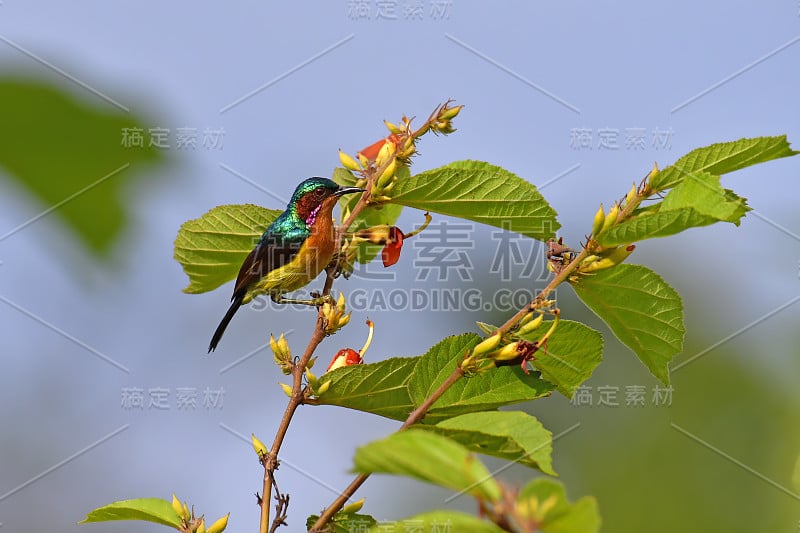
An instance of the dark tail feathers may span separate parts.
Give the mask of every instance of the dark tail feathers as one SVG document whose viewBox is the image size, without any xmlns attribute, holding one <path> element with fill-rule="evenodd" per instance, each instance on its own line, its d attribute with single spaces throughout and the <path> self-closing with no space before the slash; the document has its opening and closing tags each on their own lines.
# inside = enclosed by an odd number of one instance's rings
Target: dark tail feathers
<svg viewBox="0 0 800 533">
<path fill-rule="evenodd" d="M 208 353 L 209 353 L 215 350 L 225 331 L 229 323 L 242 304 L 243 296 L 234 297 L 231 305 L 215 331 L 209 345 Z"/>
</svg>

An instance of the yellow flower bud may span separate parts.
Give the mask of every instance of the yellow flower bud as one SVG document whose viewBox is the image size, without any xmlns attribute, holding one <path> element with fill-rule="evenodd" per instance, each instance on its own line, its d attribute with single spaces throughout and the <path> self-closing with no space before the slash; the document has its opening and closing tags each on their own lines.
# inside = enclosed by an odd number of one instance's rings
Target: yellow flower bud
<svg viewBox="0 0 800 533">
<path fill-rule="evenodd" d="M 601 232 L 606 230 L 616 224 L 616 220 L 619 213 L 619 205 L 615 204 L 609 212 L 605 218 L 602 227 Z"/>
<path fill-rule="evenodd" d="M 523 326 L 519 329 L 519 334 L 526 334 L 536 329 L 542 324 L 543 320 L 543 315 L 541 314 Z"/>
<path fill-rule="evenodd" d="M 460 112 L 464 105 L 460 105 L 450 108 L 444 107 L 440 113 L 438 118 L 441 120 L 450 120 L 456 117 Z"/>
<path fill-rule="evenodd" d="M 204 521 L 205 520 L 201 518 L 200 523 L 195 533 L 207 533 Z"/>
<path fill-rule="evenodd" d="M 317 389 L 319 385 L 318 378 L 307 368 L 306 368 L 305 372 L 308 383 L 312 390 L 313 390 Z"/>
<path fill-rule="evenodd" d="M 383 166 L 394 154 L 396 146 L 393 142 L 386 141 L 383 145 L 378 153 L 377 157 L 375 162 L 378 167 Z"/>
<path fill-rule="evenodd" d="M 253 434 L 251 434 L 251 440 L 254 450 L 257 454 L 260 459 L 268 454 L 268 450 L 266 446 Z"/>
<path fill-rule="evenodd" d="M 404 130 L 395 124 L 390 122 L 384 119 L 384 123 L 389 131 L 394 134 L 400 134 L 404 132 Z"/>
<path fill-rule="evenodd" d="M 600 258 L 586 265 L 582 263 L 579 269 L 580 272 L 585 273 L 597 271 L 613 267 L 623 262 L 635 249 L 635 245 L 631 244 L 632 245 L 623 245 L 603 252 Z"/>
<path fill-rule="evenodd" d="M 172 508 L 178 516 L 182 518 L 186 519 L 189 517 L 184 515 L 184 508 L 180 501 L 179 501 L 177 497 L 173 492 L 172 503 L 171 501 Z"/>
<path fill-rule="evenodd" d="M 282 383 L 279 383 L 283 391 L 287 396 L 291 398 L 293 393 L 293 391 L 292 387 L 287 384 L 280 382 Z"/>
<path fill-rule="evenodd" d="M 225 530 L 227 526 L 228 520 L 230 513 L 228 513 L 216 521 L 207 529 L 207 533 L 220 533 Z"/>
<path fill-rule="evenodd" d="M 348 323 L 350 318 L 349 314 L 345 315 L 346 303 L 343 293 L 340 292 L 339 298 L 335 304 L 331 304 L 330 302 L 325 302 L 322 307 L 322 313 L 325 320 L 325 333 L 329 335 L 334 333 L 343 327 Z"/>
<path fill-rule="evenodd" d="M 657 162 L 654 162 L 653 168 L 650 172 L 647 177 L 647 180 L 652 180 L 660 171 Z"/>
<path fill-rule="evenodd" d="M 348 154 L 344 152 L 340 149 L 339 154 L 340 161 L 344 168 L 353 171 L 359 171 L 362 169 L 357 162 Z"/>
<path fill-rule="evenodd" d="M 592 232 L 592 235 L 595 236 L 600 233 L 603 227 L 603 224 L 605 220 L 605 214 L 601 203 L 600 206 L 594 217 Z"/>
<path fill-rule="evenodd" d="M 396 159 L 393 159 L 381 173 L 377 178 L 377 184 L 379 188 L 382 188 L 389 183 L 389 182 L 394 176 L 396 171 L 397 161 Z"/>
<path fill-rule="evenodd" d="M 368 168 L 369 166 L 369 160 L 367 157 L 360 153 L 358 153 L 357 156 L 359 161 L 364 168 Z"/>
<path fill-rule="evenodd" d="M 504 346 L 493 354 L 492 358 L 498 361 L 510 360 L 516 358 L 519 354 L 519 342 L 514 342 Z"/>
<path fill-rule="evenodd" d="M 493 334 L 493 335 L 487 338 L 482 341 L 472 349 L 472 355 L 481 355 L 487 353 L 496 348 L 499 344 L 501 340 L 501 335 L 497 334 Z"/>
<path fill-rule="evenodd" d="M 632 186 L 631 190 L 629 192 L 626 196 L 625 200 L 625 204 L 626 206 L 630 204 L 636 197 L 637 193 L 637 188 L 635 182 Z"/>
<path fill-rule="evenodd" d="M 183 514 L 182 516 L 187 520 L 191 519 L 191 514 L 189 510 L 188 506 L 186 502 L 183 502 Z"/>
<path fill-rule="evenodd" d="M 320 385 L 315 391 L 315 395 L 318 397 L 322 396 L 329 388 L 331 384 L 331 383 L 330 379 Z"/>
<path fill-rule="evenodd" d="M 356 513 L 361 510 L 365 502 L 365 498 L 362 499 L 344 506 L 340 512 L 346 514 L 351 514 Z"/>
</svg>

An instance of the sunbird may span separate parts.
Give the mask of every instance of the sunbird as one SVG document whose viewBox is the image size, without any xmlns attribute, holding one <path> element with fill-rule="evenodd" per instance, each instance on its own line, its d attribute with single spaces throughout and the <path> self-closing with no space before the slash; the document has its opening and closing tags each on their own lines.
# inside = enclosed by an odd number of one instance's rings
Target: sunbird
<svg viewBox="0 0 800 533">
<path fill-rule="evenodd" d="M 311 282 L 332 260 L 336 246 L 332 210 L 341 195 L 365 191 L 357 187 L 342 187 L 329 179 L 321 177 L 312 177 L 301 182 L 295 190 L 285 210 L 268 227 L 261 236 L 257 244 L 244 261 L 239 271 L 234 288 L 231 305 L 214 333 L 209 346 L 209 353 L 215 350 L 227 326 L 239 308 L 261 294 L 268 294 L 277 303 L 314 303 L 310 300 L 306 301 L 284 299 L 283 295 L 301 288 Z"/>
</svg>

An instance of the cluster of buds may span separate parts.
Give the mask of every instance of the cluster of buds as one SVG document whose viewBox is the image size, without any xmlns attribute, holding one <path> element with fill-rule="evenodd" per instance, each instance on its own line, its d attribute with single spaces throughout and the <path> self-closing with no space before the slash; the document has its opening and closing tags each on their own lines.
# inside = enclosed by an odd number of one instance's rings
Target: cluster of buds
<svg viewBox="0 0 800 533">
<path fill-rule="evenodd" d="M 535 331 L 543 322 L 544 313 L 537 310 L 535 318 L 533 311 L 526 314 L 518 323 L 514 332 L 507 334 L 495 332 L 475 346 L 461 363 L 461 369 L 469 373 L 480 372 L 494 366 L 508 366 L 519 364 L 525 373 L 529 373 L 528 362 L 534 359 L 534 354 L 540 350 L 546 350 L 547 341 L 556 329 L 559 321 L 560 311 L 556 308 L 551 311 L 555 318 L 548 331 L 535 341 L 519 338 Z"/>
<path fill-rule="evenodd" d="M 355 158 L 339 149 L 339 158 L 343 167 L 361 177 L 356 182 L 356 186 L 365 187 L 371 181 L 370 200 L 373 204 L 389 201 L 392 190 L 397 182 L 399 169 L 410 165 L 411 158 L 416 152 L 416 140 L 429 131 L 439 134 L 448 134 L 455 131 L 452 122 L 464 106 L 451 106 L 451 100 L 437 107 L 422 127 L 413 131 L 411 124 L 413 119 L 403 116 L 399 124 L 383 120 L 390 134 L 358 152 Z"/>
<path fill-rule="evenodd" d="M 288 376 L 291 372 L 293 367 L 292 355 L 287 341 L 284 334 L 282 332 L 280 336 L 276 341 L 274 335 L 270 335 L 269 345 L 273 353 L 275 363 L 279 366 L 284 374 Z"/>
<path fill-rule="evenodd" d="M 180 531 L 187 533 L 221 533 L 226 529 L 230 513 L 227 514 L 215 521 L 210 527 L 206 528 L 203 515 L 195 519 L 193 508 L 191 512 L 186 502 L 181 503 L 175 494 L 173 494 L 171 505 L 173 510 L 181 520 L 181 527 Z"/>
<path fill-rule="evenodd" d="M 442 134 L 446 135 L 456 131 L 452 124 L 452 119 L 456 117 L 463 107 L 463 105 L 451 107 L 448 107 L 450 103 L 449 101 L 436 111 L 436 119 L 431 121 L 431 131 L 435 134 Z"/>
<path fill-rule="evenodd" d="M 368 327 L 368 335 L 364 345 L 358 352 L 350 348 L 345 348 L 341 350 L 334 356 L 326 370 L 326 373 L 341 367 L 354 365 L 363 364 L 363 358 L 372 341 L 374 332 L 374 324 L 371 320 L 367 319 L 366 323 Z"/>
<path fill-rule="evenodd" d="M 335 333 L 349 322 L 352 313 L 345 313 L 346 309 L 346 301 L 343 293 L 341 291 L 335 304 L 327 301 L 323 304 L 321 311 L 324 319 L 324 330 L 327 336 Z"/>
<path fill-rule="evenodd" d="M 624 209 L 629 216 L 633 209 L 638 205 L 647 193 L 647 182 L 657 175 L 659 171 L 657 163 L 654 163 L 653 169 L 647 175 L 638 186 L 634 183 L 628 193 L 622 200 L 615 202 L 611 209 L 606 213 L 601 203 L 594 217 L 592 228 L 592 237 L 596 238 L 599 235 L 617 224 L 620 220 L 620 215 Z"/>
<path fill-rule="evenodd" d="M 400 167 L 409 165 L 411 155 L 415 152 L 414 137 L 409 133 L 393 133 L 388 136 L 359 151 L 355 159 L 340 149 L 339 154 L 340 161 L 344 168 L 362 176 L 356 180 L 355 186 L 365 187 L 370 176 L 372 179 L 371 199 L 376 202 L 386 201 L 390 199 L 389 194 L 397 182 L 397 173 Z M 393 129 L 398 127 L 387 122 Z"/>
<path fill-rule="evenodd" d="M 637 247 L 633 244 L 628 244 L 612 248 L 605 249 L 598 254 L 590 255 L 582 260 L 578 268 L 578 273 L 582 274 L 586 274 L 610 268 L 623 262 Z"/>
<path fill-rule="evenodd" d="M 331 381 L 327 381 L 321 384 L 318 378 L 314 373 L 310 372 L 318 358 L 314 357 L 307 363 L 305 370 L 305 376 L 307 385 L 303 391 L 304 400 L 307 400 L 313 397 L 318 397 L 325 393 L 330 386 Z M 290 398 L 293 396 L 293 390 L 292 386 L 281 382 L 279 384 L 285 394 Z"/>
</svg>

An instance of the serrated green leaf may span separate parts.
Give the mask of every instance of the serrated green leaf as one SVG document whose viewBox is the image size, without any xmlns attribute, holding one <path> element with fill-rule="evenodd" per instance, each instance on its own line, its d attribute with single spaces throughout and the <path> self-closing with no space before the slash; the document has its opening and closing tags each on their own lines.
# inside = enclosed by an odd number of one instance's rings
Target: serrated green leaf
<svg viewBox="0 0 800 533">
<path fill-rule="evenodd" d="M 560 225 L 556 219 L 556 212 L 539 193 L 535 186 L 507 170 L 488 163 L 477 161 L 458 161 L 399 181 L 392 192 L 392 203 L 465 219 L 517 232 L 524 235 L 541 240 L 552 238 Z"/>
<path fill-rule="evenodd" d="M 156 523 L 175 528 L 181 527 L 181 520 L 172 507 L 171 502 L 157 498 L 143 498 L 120 501 L 98 508 L 88 513 L 86 518 L 78 523 L 102 522 L 120 520 L 141 520 Z"/>
<path fill-rule="evenodd" d="M 717 222 L 714 218 L 699 213 L 691 208 L 681 208 L 663 212 L 647 213 L 625 221 L 600 234 L 596 239 L 604 246 L 617 246 L 636 242 L 647 239 L 667 236 L 679 233 L 689 228 L 702 226 Z"/>
<path fill-rule="evenodd" d="M 150 146 L 146 130 L 139 119 L 127 110 L 117 109 L 98 99 L 77 97 L 66 91 L 38 80 L 27 80 L 5 77 L 0 80 L 0 113 L 3 123 L 0 129 L 0 165 L 5 171 L 1 175 L 21 186 L 41 204 L 35 210 L 46 209 L 43 213 L 60 219 L 87 249 L 99 257 L 107 255 L 127 223 L 129 207 L 126 198 L 132 191 L 131 184 L 145 177 L 142 163 L 160 163 L 165 160 L 164 153 Z M 143 137 L 142 146 L 127 147 L 123 143 L 123 135 L 134 130 Z"/>
<path fill-rule="evenodd" d="M 728 173 L 751 165 L 797 154 L 798 152 L 791 149 L 785 135 L 771 137 L 743 138 L 736 141 L 719 143 L 694 150 L 680 158 L 671 166 L 664 169 L 652 179 L 650 184 L 655 190 L 660 191 L 673 187 L 683 180 L 688 173 L 703 171 L 717 175 Z"/>
<path fill-rule="evenodd" d="M 445 533 L 504 533 L 503 529 L 492 523 L 462 512 L 445 510 L 436 510 L 393 521 L 383 522 L 371 529 L 368 533 L 398 533 L 405 532 L 432 533 L 436 532 Z"/>
<path fill-rule="evenodd" d="M 722 221 L 738 225 L 742 217 L 750 210 L 745 199 L 722 187 L 719 176 L 703 171 L 688 172 L 666 196 L 663 201 L 652 205 L 649 211 L 638 211 L 635 217 L 613 227 L 597 236 L 598 242 L 605 246 L 613 246 L 631 243 L 647 239 L 672 235 L 693 227 L 700 227 Z"/>
<path fill-rule="evenodd" d="M 602 360 L 603 340 L 600 333 L 579 322 L 564 320 L 560 320 L 558 326 L 547 342 L 546 349 L 537 351 L 531 363 L 533 367 L 540 371 L 542 378 L 556 386 L 557 390 L 567 397 L 572 398 L 576 389 L 591 376 L 594 370 Z M 553 321 L 544 321 L 537 329 L 520 337 L 532 342 L 537 341 L 550 327 Z"/>
<path fill-rule="evenodd" d="M 412 428 L 357 448 L 354 460 L 354 471 L 361 473 L 384 473 L 407 476 L 478 497 L 491 502 L 498 501 L 502 493 L 500 486 L 481 462 L 463 446 L 448 438 L 430 432 Z"/>
<path fill-rule="evenodd" d="M 739 225 L 741 219 L 749 209 L 745 200 L 731 191 L 722 187 L 720 181 L 720 177 L 703 171 L 695 171 L 690 174 L 669 192 L 661 203 L 660 211 L 666 211 L 684 208 L 691 208 L 701 214 L 711 218 L 715 221 L 722 221 L 729 222 Z"/>
<path fill-rule="evenodd" d="M 187 221 L 181 226 L 174 244 L 174 257 L 182 266 L 190 281 L 184 292 L 197 294 L 213 290 L 236 277 L 244 260 L 254 247 L 261 235 L 282 211 L 269 209 L 250 204 L 217 206 L 199 218 Z"/>
<path fill-rule="evenodd" d="M 319 400 L 319 404 L 336 405 L 369 412 L 397 420 L 405 420 L 410 412 L 421 404 L 453 371 L 465 353 L 481 340 L 476 334 L 463 334 L 444 339 L 434 346 L 424 356 L 405 358 L 393 358 L 374 363 L 344 367 L 326 374 L 331 382 L 329 389 Z M 462 378 L 448 389 L 429 411 L 423 422 L 429 423 L 460 414 L 477 411 L 494 410 L 501 406 L 532 400 L 549 394 L 553 389 L 553 385 L 533 374 L 526 375 L 518 368 L 502 367 L 468 378 Z"/>
<path fill-rule="evenodd" d="M 517 498 L 517 511 L 524 522 L 525 518 L 535 525 L 535 530 L 544 533 L 597 533 L 600 529 L 601 522 L 595 498 L 589 497 L 584 497 L 572 504 L 568 502 L 563 485 L 555 480 L 547 478 L 539 478 L 532 481 L 521 490 Z"/>
<path fill-rule="evenodd" d="M 395 204 L 380 204 L 368 205 L 352 223 L 349 230 L 352 231 L 385 224 L 394 225 L 402 212 L 403 206 Z M 368 243 L 360 243 L 356 261 L 363 264 L 370 263 L 383 247 Z M 343 186 L 352 186 L 356 185 L 356 179 L 351 172 L 340 167 L 334 169 L 332 180 Z M 339 203 L 342 214 L 348 209 L 352 211 L 361 195 L 345 195 L 340 198 Z M 411 175 L 408 167 L 402 166 L 397 169 L 396 173 L 397 179 L 406 179 Z"/>
<path fill-rule="evenodd" d="M 553 390 L 553 385 L 532 373 L 527 375 L 518 367 L 501 367 L 467 378 L 462 378 L 450 387 L 429 410 L 423 422 L 428 423 L 461 414 L 471 412 L 493 410 L 501 406 L 532 400 L 549 394 Z M 447 378 L 466 354 L 482 339 L 477 335 L 469 333 L 446 338 L 430 349 L 421 359 L 409 381 L 410 396 L 415 406 L 419 405 L 433 393 Z"/>
<path fill-rule="evenodd" d="M 419 360 L 419 357 L 393 358 L 374 363 L 342 367 L 324 375 L 332 384 L 319 400 L 320 404 L 335 405 L 368 412 L 396 420 L 404 420 L 414 408 L 408 389 L 408 382 Z"/>
<path fill-rule="evenodd" d="M 652 270 L 640 265 L 622 264 L 582 277 L 572 285 L 580 299 L 605 322 L 622 342 L 632 349 L 653 375 L 668 386 L 669 382 L 668 364 L 675 355 L 681 352 L 684 333 L 682 302 L 677 292 Z"/>
<path fill-rule="evenodd" d="M 330 529 L 331 533 L 343 533 L 366 532 L 377 525 L 377 521 L 372 516 L 365 514 L 350 514 L 341 512 L 334 515 L 333 519 L 326 524 Z M 307 518 L 306 525 L 306 530 L 310 530 L 319 518 L 319 515 L 311 515 Z"/>
<path fill-rule="evenodd" d="M 536 418 L 521 411 L 498 411 L 469 413 L 444 420 L 434 425 L 416 425 L 415 428 L 431 431 L 449 438 L 461 444 L 471 451 L 502 458 L 537 469 L 551 475 L 556 475 L 552 468 L 552 433 L 546 430 Z"/>
</svg>

